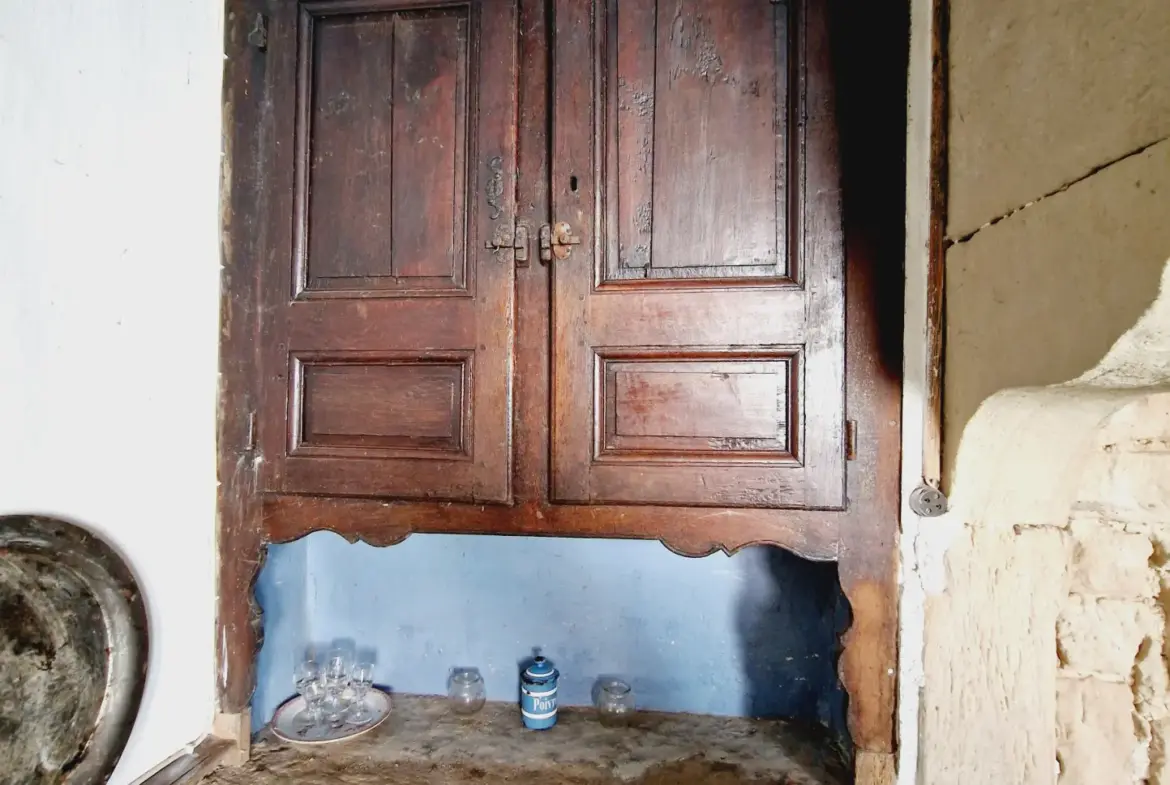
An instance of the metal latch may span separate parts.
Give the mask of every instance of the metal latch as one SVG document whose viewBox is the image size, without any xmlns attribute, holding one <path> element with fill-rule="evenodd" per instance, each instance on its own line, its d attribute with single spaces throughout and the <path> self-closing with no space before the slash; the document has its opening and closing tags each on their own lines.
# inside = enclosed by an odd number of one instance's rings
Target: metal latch
<svg viewBox="0 0 1170 785">
<path fill-rule="evenodd" d="M 511 232 L 507 227 L 499 227 L 492 240 L 485 242 L 485 248 L 489 250 L 513 250 L 515 254 L 514 258 L 517 266 L 527 266 L 529 259 L 529 234 L 528 227 L 518 223 Z"/>
<path fill-rule="evenodd" d="M 551 226 L 546 224 L 540 228 L 540 259 L 544 262 L 550 262 L 554 256 L 558 259 L 565 259 L 570 255 L 572 246 L 582 244 L 580 236 L 573 235 L 569 224 L 565 222 L 559 222 Z"/>
</svg>

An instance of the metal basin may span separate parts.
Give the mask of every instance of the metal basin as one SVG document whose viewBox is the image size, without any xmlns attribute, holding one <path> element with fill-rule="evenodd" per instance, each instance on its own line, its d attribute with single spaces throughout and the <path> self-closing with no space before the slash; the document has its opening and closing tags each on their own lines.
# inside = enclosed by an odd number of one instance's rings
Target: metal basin
<svg viewBox="0 0 1170 785">
<path fill-rule="evenodd" d="M 80 527 L 61 520 L 35 516 L 1 516 L 0 521 L 0 785 L 87 785 L 105 782 L 120 757 L 133 726 L 145 682 L 148 650 L 146 610 L 137 584 L 124 561 L 106 543 Z"/>
</svg>

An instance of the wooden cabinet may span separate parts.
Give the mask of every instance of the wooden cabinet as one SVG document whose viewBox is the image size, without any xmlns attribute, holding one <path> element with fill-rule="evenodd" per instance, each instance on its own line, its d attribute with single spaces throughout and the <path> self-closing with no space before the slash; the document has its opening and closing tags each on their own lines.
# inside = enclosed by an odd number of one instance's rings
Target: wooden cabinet
<svg viewBox="0 0 1170 785">
<path fill-rule="evenodd" d="M 553 269 L 553 496 L 560 501 L 767 507 L 841 507 L 844 502 L 844 299 L 839 187 L 823 16 L 799 6 L 753 0 L 557 0 L 553 56 L 552 201 L 554 220 L 568 222 L 583 243 Z"/>
<path fill-rule="evenodd" d="M 514 422 L 547 417 L 551 501 L 579 503 L 839 509 L 845 505 L 844 278 L 835 126 L 822 5 L 739 0 L 556 0 L 548 49 L 552 101 L 542 116 L 518 123 L 520 72 L 517 0 L 430 2 L 321 0 L 280 4 L 267 47 L 273 64 L 274 179 L 287 178 L 267 207 L 274 252 L 265 260 L 262 433 L 266 490 L 286 493 L 512 503 Z M 517 359 L 516 275 L 545 276 L 552 338 L 543 355 Z M 546 412 L 513 406 L 515 377 L 532 371 L 522 364 L 547 364 L 552 389 Z M 518 219 L 516 197 L 525 177 L 546 177 L 551 209 L 543 226 Z M 517 170 L 518 143 L 548 138 L 553 153 L 548 173 Z"/>
<path fill-rule="evenodd" d="M 266 372 L 261 415 L 267 489 L 301 493 L 369 495 L 505 502 L 509 500 L 514 268 L 483 248 L 498 226 L 513 219 L 517 112 L 516 2 L 507 0 L 471 3 L 311 2 L 279 4 L 271 39 L 275 148 L 273 179 L 286 178 L 268 207 L 275 252 L 267 261 L 263 290 L 268 316 L 263 349 Z"/>
<path fill-rule="evenodd" d="M 652 538 L 693 557 L 767 542 L 812 559 L 835 560 L 854 618 L 840 662 L 861 783 L 878 783 L 892 765 L 896 657 L 907 9 L 904 4 L 819 0 L 227 0 L 223 317 L 221 346 L 218 690 L 221 712 L 247 712 L 259 626 L 250 593 L 266 546 L 324 528 L 377 545 L 395 544 L 416 531 Z"/>
</svg>

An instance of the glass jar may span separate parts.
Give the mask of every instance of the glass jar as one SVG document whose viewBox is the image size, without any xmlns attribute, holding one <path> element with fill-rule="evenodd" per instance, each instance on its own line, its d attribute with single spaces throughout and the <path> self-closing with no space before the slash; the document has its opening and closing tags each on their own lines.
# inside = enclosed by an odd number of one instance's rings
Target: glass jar
<svg viewBox="0 0 1170 785">
<path fill-rule="evenodd" d="M 471 715 L 482 709 L 486 701 L 486 693 L 484 681 L 477 668 L 453 668 L 448 683 L 448 693 L 449 703 L 453 712 L 459 715 Z"/>
<path fill-rule="evenodd" d="M 608 727 L 621 727 L 629 723 L 635 711 L 634 695 L 631 686 L 626 682 L 616 679 L 607 679 L 600 684 L 596 705 L 599 720 L 602 725 Z"/>
</svg>

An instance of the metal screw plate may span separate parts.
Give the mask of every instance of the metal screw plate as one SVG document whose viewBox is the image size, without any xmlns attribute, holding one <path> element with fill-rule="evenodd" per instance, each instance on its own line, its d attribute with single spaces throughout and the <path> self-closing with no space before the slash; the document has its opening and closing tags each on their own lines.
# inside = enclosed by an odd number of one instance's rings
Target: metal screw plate
<svg viewBox="0 0 1170 785">
<path fill-rule="evenodd" d="M 910 494 L 909 505 L 912 512 L 921 517 L 937 517 L 943 515 L 948 510 L 948 500 L 940 490 L 921 482 Z"/>
</svg>

